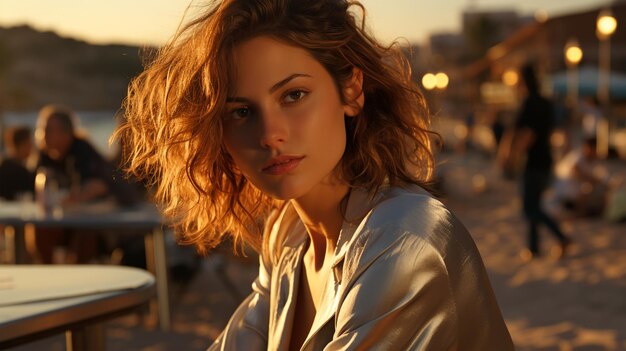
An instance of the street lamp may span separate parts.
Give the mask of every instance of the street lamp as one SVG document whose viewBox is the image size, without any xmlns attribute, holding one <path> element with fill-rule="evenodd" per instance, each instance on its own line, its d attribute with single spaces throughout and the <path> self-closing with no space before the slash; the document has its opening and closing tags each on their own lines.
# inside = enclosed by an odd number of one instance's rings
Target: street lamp
<svg viewBox="0 0 626 351">
<path fill-rule="evenodd" d="M 568 69 L 567 72 L 567 95 L 575 117 L 578 115 L 578 90 L 579 80 L 577 67 L 583 57 L 583 52 L 579 45 L 578 40 L 574 38 L 570 38 L 567 42 L 564 49 L 564 55 L 566 64 Z"/>
<path fill-rule="evenodd" d="M 436 76 L 432 73 L 426 73 L 422 78 L 422 84 L 426 90 L 431 90 L 436 88 L 437 84 L 437 80 Z"/>
<path fill-rule="evenodd" d="M 609 101 L 609 86 L 610 88 L 609 79 L 611 60 L 611 53 L 610 38 L 617 28 L 617 20 L 613 16 L 611 10 L 604 10 L 599 13 L 596 24 L 596 34 L 600 42 L 599 52 L 600 70 L 598 92 L 598 97 L 601 102 L 606 105 Z"/>
<path fill-rule="evenodd" d="M 598 98 L 602 105 L 604 110 L 604 115 L 608 117 L 610 113 L 610 84 L 611 50 L 610 38 L 617 28 L 617 20 L 613 16 L 611 10 L 607 9 L 600 12 L 597 19 L 596 26 L 596 34 L 600 42 L 599 49 L 599 61 Z M 597 149 L 599 156 L 606 157 L 608 153 L 609 128 L 607 119 L 605 118 L 598 124 L 597 137 Z"/>
<path fill-rule="evenodd" d="M 436 88 L 441 89 L 441 90 L 446 89 L 449 83 L 449 79 L 448 75 L 442 72 L 438 72 L 440 73 L 435 74 L 436 84 Z"/>
<path fill-rule="evenodd" d="M 517 84 L 519 80 L 519 75 L 516 70 L 511 69 L 507 69 L 502 75 L 502 82 L 506 85 L 510 87 L 515 87 Z"/>
<path fill-rule="evenodd" d="M 448 75 L 442 72 L 434 73 L 428 73 L 424 74 L 422 78 L 422 83 L 423 87 L 427 90 L 432 90 L 437 89 L 442 90 L 446 89 L 449 83 L 449 79 Z"/>
<path fill-rule="evenodd" d="M 570 39 L 566 44 L 564 51 L 566 62 L 568 66 L 576 66 L 582 60 L 583 56 L 583 52 L 578 43 L 577 39 Z"/>
</svg>

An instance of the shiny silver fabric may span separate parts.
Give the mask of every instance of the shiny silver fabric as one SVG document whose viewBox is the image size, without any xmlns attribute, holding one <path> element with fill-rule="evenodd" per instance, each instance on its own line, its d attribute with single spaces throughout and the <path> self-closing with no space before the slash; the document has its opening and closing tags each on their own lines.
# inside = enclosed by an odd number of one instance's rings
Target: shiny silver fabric
<svg viewBox="0 0 626 351">
<path fill-rule="evenodd" d="M 302 350 L 421 350 L 506 351 L 514 349 L 493 293 L 479 253 L 465 228 L 442 204 L 417 187 L 384 189 L 372 198 L 363 191 L 353 190 L 349 198 L 346 216 L 338 241 L 332 275 L 329 279 L 322 302 Z M 224 331 L 208 350 L 287 350 L 293 325 L 302 258 L 307 238 L 305 230 L 292 207 L 287 205 L 271 230 L 272 238 L 285 238 L 279 259 L 273 264 L 269 258 L 261 258 L 259 277 L 253 284 L 253 292 L 237 309 Z"/>
</svg>

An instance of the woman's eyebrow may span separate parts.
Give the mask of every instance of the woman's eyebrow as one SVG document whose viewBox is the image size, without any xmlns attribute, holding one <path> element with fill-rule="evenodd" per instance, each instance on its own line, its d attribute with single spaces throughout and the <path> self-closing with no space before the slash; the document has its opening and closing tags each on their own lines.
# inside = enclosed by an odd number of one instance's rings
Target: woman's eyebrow
<svg viewBox="0 0 626 351">
<path fill-rule="evenodd" d="M 269 90 L 270 93 L 272 93 L 286 84 L 290 81 L 298 77 L 311 77 L 310 75 L 306 74 L 299 73 L 295 73 L 278 82 L 272 86 Z"/>
<path fill-rule="evenodd" d="M 300 73 L 294 73 L 296 74 L 292 74 L 273 85 L 269 90 L 270 93 L 272 93 L 286 84 L 292 80 L 299 77 L 312 77 L 311 75 Z M 242 97 L 227 97 L 226 102 L 229 103 L 249 103 L 250 101 L 249 99 Z"/>
<path fill-rule="evenodd" d="M 249 103 L 250 101 L 250 100 L 245 98 L 239 97 L 227 97 L 226 100 L 227 103 Z"/>
</svg>

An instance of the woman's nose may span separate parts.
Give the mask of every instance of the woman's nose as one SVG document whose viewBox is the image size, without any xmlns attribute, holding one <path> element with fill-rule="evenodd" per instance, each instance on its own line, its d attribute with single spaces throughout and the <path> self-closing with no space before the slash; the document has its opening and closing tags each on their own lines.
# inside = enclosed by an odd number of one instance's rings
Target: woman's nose
<svg viewBox="0 0 626 351">
<path fill-rule="evenodd" d="M 262 113 L 260 120 L 261 137 L 260 138 L 261 146 L 265 148 L 277 148 L 285 142 L 288 138 L 289 130 L 285 116 L 279 111 L 268 111 Z"/>
</svg>

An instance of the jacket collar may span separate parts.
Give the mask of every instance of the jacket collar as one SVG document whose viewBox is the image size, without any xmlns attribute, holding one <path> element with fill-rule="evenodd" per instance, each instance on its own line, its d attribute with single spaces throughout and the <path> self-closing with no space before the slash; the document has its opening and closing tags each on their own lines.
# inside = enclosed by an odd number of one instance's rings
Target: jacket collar
<svg viewBox="0 0 626 351">
<path fill-rule="evenodd" d="M 311 332 L 304 342 L 302 350 L 322 350 L 326 344 L 332 337 L 334 333 L 334 328 L 328 329 L 328 324 L 336 315 L 339 303 L 345 293 L 342 289 L 343 277 L 343 265 L 347 251 L 357 235 L 363 231 L 367 223 L 367 218 L 371 213 L 373 208 L 379 203 L 408 191 L 412 193 L 428 194 L 425 190 L 416 185 L 408 185 L 404 187 L 391 187 L 386 183 L 374 195 L 361 188 L 353 188 L 349 196 L 346 212 L 338 240 L 332 267 L 333 273 L 329 278 L 321 305 L 317 312 L 315 320 L 311 328 Z M 318 336 L 323 339 L 320 344 L 315 340 Z M 327 337 L 321 337 L 327 333 Z"/>
<path fill-rule="evenodd" d="M 286 239 L 280 261 L 276 267 L 274 299 L 271 308 L 274 312 L 271 316 L 270 325 L 271 334 L 268 346 L 275 345 L 277 350 L 287 350 L 293 324 L 302 265 L 302 259 L 308 238 L 306 231 L 298 218 L 292 206 L 288 204 L 282 222 L 288 225 L 295 222 L 291 227 L 291 231 Z M 342 275 L 343 261 L 350 242 L 356 232 L 364 225 L 362 220 L 382 196 L 380 191 L 376 196 L 369 195 L 364 189 L 353 188 L 349 196 L 345 216 L 336 246 L 332 267 L 332 273 L 326 282 L 325 291 L 311 328 L 310 332 L 303 345 L 302 350 L 317 350 L 315 340 L 335 315 L 339 301 Z"/>
</svg>

